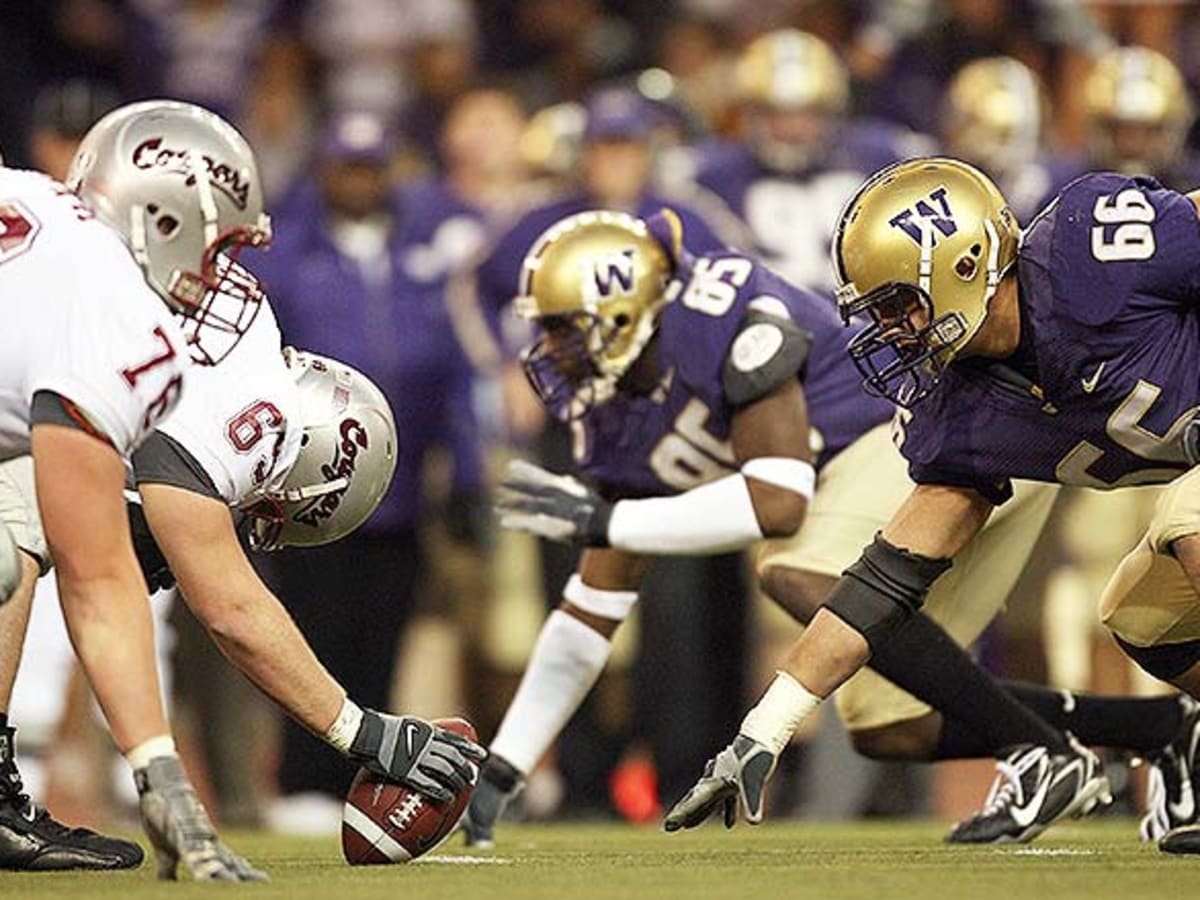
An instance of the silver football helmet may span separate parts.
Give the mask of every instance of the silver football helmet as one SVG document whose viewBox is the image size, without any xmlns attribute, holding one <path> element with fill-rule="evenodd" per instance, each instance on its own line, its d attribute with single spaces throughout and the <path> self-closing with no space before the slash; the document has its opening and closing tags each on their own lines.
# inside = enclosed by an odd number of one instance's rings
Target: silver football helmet
<svg viewBox="0 0 1200 900">
<path fill-rule="evenodd" d="M 283 355 L 295 377 L 299 395 L 301 446 L 298 457 L 281 485 L 257 495 L 245 509 L 250 522 L 250 541 L 257 550 L 274 550 L 289 546 L 315 546 L 333 542 L 354 531 L 371 515 L 390 486 L 396 465 L 397 441 L 396 427 L 388 401 L 378 387 L 359 371 L 339 361 L 286 347 Z"/>
<path fill-rule="evenodd" d="M 222 118 L 198 106 L 175 101 L 157 100 L 126 105 L 101 118 L 81 141 L 67 178 L 67 186 L 87 202 L 99 218 L 121 234 L 152 287 L 172 309 L 186 317 L 185 326 L 197 363 L 213 364 L 229 352 L 250 325 L 265 296 L 255 278 L 236 259 L 242 247 L 263 247 L 271 238 L 270 218 L 264 213 L 262 190 L 254 155 L 244 138 Z"/>
</svg>

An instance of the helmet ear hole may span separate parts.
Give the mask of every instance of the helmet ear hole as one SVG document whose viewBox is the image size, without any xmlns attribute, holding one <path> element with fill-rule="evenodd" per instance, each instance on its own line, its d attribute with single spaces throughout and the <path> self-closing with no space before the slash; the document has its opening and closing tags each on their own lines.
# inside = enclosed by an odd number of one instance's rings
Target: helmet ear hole
<svg viewBox="0 0 1200 900">
<path fill-rule="evenodd" d="M 165 238 L 169 238 L 177 232 L 180 226 L 179 220 L 173 216 L 166 214 L 157 218 L 155 222 L 155 228 L 160 235 Z"/>
<path fill-rule="evenodd" d="M 631 321 L 629 314 L 621 312 L 615 315 L 613 321 L 617 328 L 625 328 Z"/>
</svg>

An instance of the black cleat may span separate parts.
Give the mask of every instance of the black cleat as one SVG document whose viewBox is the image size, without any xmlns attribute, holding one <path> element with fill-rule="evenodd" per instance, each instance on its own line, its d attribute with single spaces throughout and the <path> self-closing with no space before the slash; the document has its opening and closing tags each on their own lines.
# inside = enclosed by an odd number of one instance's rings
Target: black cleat
<svg viewBox="0 0 1200 900">
<path fill-rule="evenodd" d="M 1191 855 L 1200 854 L 1200 825 L 1188 825 L 1175 828 L 1170 831 L 1158 841 L 1158 847 L 1162 852 L 1185 855 Z"/>
<path fill-rule="evenodd" d="M 460 824 L 465 836 L 465 846 L 478 850 L 489 850 L 494 848 L 494 827 L 508 805 L 520 792 L 524 785 L 524 778 L 517 769 L 501 758 L 491 754 L 484 764 L 478 784 Z"/>
<path fill-rule="evenodd" d="M 94 870 L 135 868 L 141 864 L 144 854 L 139 844 L 101 835 L 87 829 L 67 827 L 57 821 L 45 810 L 34 805 L 25 793 L 15 762 L 15 728 L 0 729 L 0 869 L 31 871 L 82 869 Z"/>
<path fill-rule="evenodd" d="M 956 826 L 945 839 L 951 843 L 993 843 L 1030 841 L 1060 819 L 1086 815 L 1100 804 L 1112 801 L 1109 785 L 1096 756 L 1072 740 L 1070 753 L 1051 754 L 1046 747 L 1028 744 L 1015 747 L 1006 758 L 997 762 L 997 775 L 982 811 Z"/>
<path fill-rule="evenodd" d="M 1175 829 L 1200 822 L 1200 704 L 1188 697 L 1180 696 L 1183 713 L 1180 729 L 1171 743 L 1148 759 L 1150 766 L 1147 783 L 1146 812 L 1140 823 L 1139 834 L 1143 841 L 1153 841 L 1162 839 Z M 1197 852 L 1168 850 L 1167 852 Z"/>
</svg>

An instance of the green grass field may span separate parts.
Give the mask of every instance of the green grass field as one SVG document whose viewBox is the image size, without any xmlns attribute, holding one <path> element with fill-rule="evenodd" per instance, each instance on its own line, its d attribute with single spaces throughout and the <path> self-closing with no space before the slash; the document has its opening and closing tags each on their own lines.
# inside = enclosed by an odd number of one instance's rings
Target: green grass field
<svg viewBox="0 0 1200 900">
<path fill-rule="evenodd" d="M 336 841 L 291 839 L 259 834 L 228 834 L 228 841 L 272 875 L 270 884 L 239 887 L 156 883 L 149 865 L 134 873 L 0 874 L 0 896 L 16 900 L 186 898 L 231 892 L 265 900 L 401 900 L 501 898 L 576 900 L 596 898 L 772 898 L 964 900 L 1084 900 L 1165 900 L 1200 893 L 1200 858 L 1171 858 L 1137 842 L 1133 821 L 1112 819 L 1058 828 L 1032 845 L 1002 848 L 950 848 L 940 842 L 942 827 L 934 824 L 770 825 L 725 832 L 714 824 L 682 836 L 616 825 L 507 826 L 500 833 L 500 846 L 489 856 L 468 857 L 455 838 L 430 858 L 405 866 L 353 869 L 342 863 Z"/>
</svg>

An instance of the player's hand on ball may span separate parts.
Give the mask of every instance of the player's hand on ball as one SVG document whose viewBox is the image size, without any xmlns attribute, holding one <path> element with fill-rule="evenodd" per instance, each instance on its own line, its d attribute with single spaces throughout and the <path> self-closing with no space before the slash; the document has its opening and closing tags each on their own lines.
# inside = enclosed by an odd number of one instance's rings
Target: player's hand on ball
<svg viewBox="0 0 1200 900">
<path fill-rule="evenodd" d="M 557 475 L 523 460 L 510 461 L 502 487 L 505 491 L 495 505 L 502 527 L 528 532 L 541 537 L 564 542 L 581 541 L 590 546 L 608 546 L 607 529 L 613 506 L 579 480 L 569 475 Z"/>
<path fill-rule="evenodd" d="M 155 850 L 157 875 L 161 879 L 176 880 L 181 863 L 195 881 L 220 881 L 239 882 L 268 880 L 267 875 L 256 869 L 246 860 L 229 849 L 219 838 L 177 756 L 164 756 L 152 760 L 146 767 L 135 772 L 139 795 L 139 806 L 143 825 Z"/>
<path fill-rule="evenodd" d="M 777 758 L 767 747 L 743 735 L 738 735 L 733 742 L 707 764 L 703 775 L 687 794 L 672 807 L 664 821 L 664 830 L 671 832 L 700 825 L 720 808 L 727 829 L 736 825 L 739 804 L 749 824 L 758 824 L 763 819 L 763 797 L 766 784 L 776 765 Z"/>
<path fill-rule="evenodd" d="M 439 803 L 444 803 L 464 790 L 474 779 L 469 763 L 482 761 L 486 755 L 484 748 L 464 736 L 414 716 L 396 716 L 364 709 L 362 723 L 348 753 L 350 758 L 378 776 L 405 785 Z"/>
</svg>

